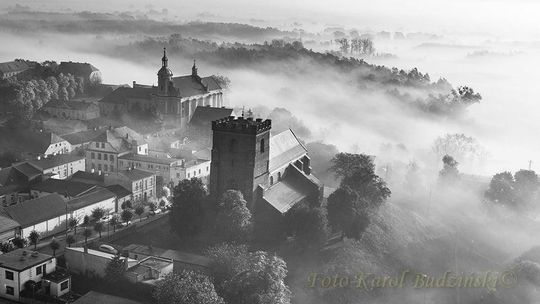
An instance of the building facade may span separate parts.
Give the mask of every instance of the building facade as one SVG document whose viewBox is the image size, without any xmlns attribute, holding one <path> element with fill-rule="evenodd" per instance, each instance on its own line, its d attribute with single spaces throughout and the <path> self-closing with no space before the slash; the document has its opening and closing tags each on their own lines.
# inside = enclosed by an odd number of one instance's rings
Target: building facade
<svg viewBox="0 0 540 304">
<path fill-rule="evenodd" d="M 81 100 L 59 101 L 61 100 L 51 100 L 40 109 L 40 110 L 45 112 L 52 116 L 51 117 L 75 120 L 89 120 L 97 118 L 100 116 L 100 111 L 98 105 L 94 103 Z"/>
</svg>

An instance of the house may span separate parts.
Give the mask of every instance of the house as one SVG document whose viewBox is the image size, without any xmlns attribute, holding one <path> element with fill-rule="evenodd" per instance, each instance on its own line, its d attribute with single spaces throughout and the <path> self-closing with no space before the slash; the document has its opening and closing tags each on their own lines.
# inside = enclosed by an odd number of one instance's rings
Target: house
<svg viewBox="0 0 540 304">
<path fill-rule="evenodd" d="M 157 280 L 161 279 L 168 274 L 173 272 L 173 261 L 169 259 L 151 256 L 146 258 L 142 260 L 137 264 L 127 269 L 124 275 L 129 281 L 133 283 L 144 282 L 153 283 Z"/>
<path fill-rule="evenodd" d="M 90 192 L 96 189 L 96 185 L 70 180 L 65 180 L 53 179 L 51 178 L 39 183 L 29 186 L 30 194 L 32 198 L 42 197 L 43 196 L 54 193 L 61 195 L 66 201 Z"/>
<path fill-rule="evenodd" d="M 59 154 L 44 158 L 29 160 L 28 163 L 40 170 L 43 175 L 50 175 L 54 178 L 61 179 L 65 179 L 71 176 L 76 172 L 85 170 L 85 156 L 80 156 L 68 154 Z"/>
<path fill-rule="evenodd" d="M 52 100 L 43 106 L 40 110 L 45 112 L 52 116 L 52 117 L 59 118 L 77 120 L 85 120 L 83 121 L 94 119 L 100 116 L 99 107 L 95 103 L 87 101 L 80 99 L 74 99 L 68 101 Z"/>
<path fill-rule="evenodd" d="M 137 169 L 121 170 L 116 174 L 110 174 L 105 176 L 105 183 L 108 185 L 113 185 L 117 184 L 122 186 L 132 193 L 133 202 L 138 202 L 145 201 L 156 196 L 156 177 L 155 173 Z"/>
<path fill-rule="evenodd" d="M 0 79 L 6 79 L 12 77 L 29 69 L 30 68 L 26 62 L 17 60 L 16 61 L 6 62 L 0 63 Z"/>
<path fill-rule="evenodd" d="M 107 212 L 116 212 L 118 209 L 116 205 L 116 195 L 112 192 L 105 188 L 100 187 L 83 195 L 73 198 L 67 202 L 68 206 L 69 213 L 69 217 L 74 218 L 81 220 L 86 216 L 91 216 L 93 210 L 97 208 L 101 208 Z"/>
<path fill-rule="evenodd" d="M 9 145 L 11 145 L 5 148 L 14 152 L 20 155 L 22 159 L 35 159 L 60 154 L 70 153 L 72 150 L 71 145 L 63 138 L 53 133 L 40 131 L 36 132 L 24 130 L 26 131 L 15 131 L 9 135 L 11 141 Z"/>
<path fill-rule="evenodd" d="M 28 237 L 31 231 L 35 230 L 42 235 L 50 235 L 65 230 L 66 211 L 67 205 L 63 197 L 57 194 L 50 194 L 41 197 L 21 202 L 17 204 L 6 207 L 5 212 L 8 216 L 19 224 L 19 230 L 17 234 L 23 237 Z"/>
<path fill-rule="evenodd" d="M 73 150 L 78 150 L 86 148 L 92 141 L 103 133 L 103 129 L 99 129 L 95 128 L 97 129 L 92 129 L 83 131 L 75 132 L 63 135 L 62 136 L 72 147 Z"/>
<path fill-rule="evenodd" d="M 33 294 L 38 293 L 42 293 L 57 297 L 59 297 L 67 293 L 71 290 L 71 276 L 57 268 L 56 258 L 52 256 L 41 253 L 35 251 L 31 253 L 23 249 L 18 249 L 13 251 L 0 255 L 0 297 L 15 301 L 21 301 L 23 297 L 32 298 Z M 32 286 L 32 290 L 27 290 L 28 286 Z"/>
<path fill-rule="evenodd" d="M 142 303 L 127 299 L 116 296 L 105 294 L 95 291 L 90 291 L 72 303 L 74 304 L 93 304 L 97 303 L 102 304 L 142 304 Z"/>
<path fill-rule="evenodd" d="M 121 185 L 116 184 L 108 186 L 105 188 L 115 194 L 116 198 L 115 207 L 116 205 L 115 211 L 113 212 L 117 212 L 122 209 L 121 208 L 121 207 L 125 202 L 130 201 L 133 199 L 132 194 L 133 193 Z"/>
<path fill-rule="evenodd" d="M 118 158 L 129 153 L 144 155 L 148 155 L 148 144 L 141 135 L 126 127 L 119 127 L 106 129 L 97 137 L 92 140 L 86 147 L 86 171 L 90 172 L 107 173 L 116 173 L 119 167 Z"/>
<path fill-rule="evenodd" d="M 35 167 L 25 162 L 22 162 L 0 170 L 0 201 L 4 207 L 29 199 L 28 187 L 33 184 L 41 182 L 44 178 L 44 177 L 41 171 Z"/>
<path fill-rule="evenodd" d="M 64 255 L 66 261 L 66 265 L 69 271 L 75 273 L 91 277 L 101 278 L 105 276 L 105 270 L 108 264 L 115 256 L 114 254 L 107 253 L 100 251 L 89 249 L 85 247 L 69 247 L 65 248 Z M 129 258 L 123 258 L 127 268 L 137 265 L 137 261 Z"/>
<path fill-rule="evenodd" d="M 84 171 L 78 171 L 73 174 L 70 179 L 72 181 L 81 182 L 83 183 L 96 185 L 105 186 L 105 176 L 101 174 L 101 175 L 97 173 L 92 173 Z"/>
<path fill-rule="evenodd" d="M 183 170 L 182 164 L 184 161 L 180 159 L 172 158 L 161 158 L 131 153 L 119 157 L 119 169 L 123 170 L 134 169 L 132 168 L 153 172 L 158 176 L 163 177 L 164 184 L 176 183 L 184 178 L 181 178 Z"/>
<path fill-rule="evenodd" d="M 20 224 L 8 216 L 6 215 L 0 214 L 0 243 L 8 242 L 9 241 L 15 238 L 19 229 Z"/>
<path fill-rule="evenodd" d="M 176 177 L 180 180 L 186 179 L 190 179 L 194 177 L 201 179 L 205 185 L 209 185 L 210 169 L 211 161 L 202 159 L 192 159 L 194 160 L 185 161 L 182 166 L 182 170 L 180 175 Z"/>
</svg>

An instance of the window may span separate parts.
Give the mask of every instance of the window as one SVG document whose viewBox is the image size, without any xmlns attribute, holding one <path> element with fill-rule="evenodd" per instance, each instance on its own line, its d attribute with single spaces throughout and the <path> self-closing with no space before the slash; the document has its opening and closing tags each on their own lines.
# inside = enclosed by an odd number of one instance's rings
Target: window
<svg viewBox="0 0 540 304">
<path fill-rule="evenodd" d="M 93 152 L 91 152 L 91 159 L 95 159 L 95 153 Z"/>
<path fill-rule="evenodd" d="M 46 274 L 46 264 L 45 264 L 41 267 L 43 267 L 43 274 Z"/>
<path fill-rule="evenodd" d="M 108 171 L 108 166 L 106 163 L 104 166 L 104 171 Z"/>
<path fill-rule="evenodd" d="M 95 145 L 96 148 L 99 148 L 99 143 L 96 142 Z"/>
<path fill-rule="evenodd" d="M 105 143 L 101 143 L 101 148 L 105 148 Z"/>
<path fill-rule="evenodd" d="M 101 160 L 101 153 L 97 153 L 97 159 L 100 160 Z"/>
<path fill-rule="evenodd" d="M 109 155 L 109 159 L 112 163 L 114 160 L 114 155 Z"/>
<path fill-rule="evenodd" d="M 188 173 L 187 177 L 190 178 L 190 173 Z"/>
<path fill-rule="evenodd" d="M 14 273 L 11 271 L 7 271 L 6 269 L 5 274 L 5 276 L 7 280 L 14 280 Z"/>
<path fill-rule="evenodd" d="M 278 181 L 281 181 L 282 179 L 281 172 L 278 172 Z"/>
<path fill-rule="evenodd" d="M 265 138 L 261 139 L 260 144 L 260 152 L 263 153 L 265 152 L 265 139 L 263 139 Z"/>
<path fill-rule="evenodd" d="M 14 295 L 14 288 L 10 286 L 6 286 L 6 294 L 10 295 Z"/>
<path fill-rule="evenodd" d="M 113 172 L 114 172 L 114 166 L 112 165 L 110 165 L 110 171 Z"/>
<path fill-rule="evenodd" d="M 91 165 L 92 170 L 93 169 L 95 169 L 95 165 L 93 162 Z"/>
<path fill-rule="evenodd" d="M 106 162 L 108 159 L 108 154 L 103 154 L 103 158 Z"/>
<path fill-rule="evenodd" d="M 199 168 L 198 173 L 201 174 L 201 169 L 200 170 Z"/>
<path fill-rule="evenodd" d="M 100 170 L 102 170 L 102 165 L 100 164 L 98 164 L 98 170 L 102 171 Z"/>
<path fill-rule="evenodd" d="M 62 282 L 60 286 L 61 291 L 63 291 L 69 288 L 69 280 Z"/>
<path fill-rule="evenodd" d="M 209 170 L 209 166 L 207 166 L 206 169 L 207 173 Z"/>
<path fill-rule="evenodd" d="M 39 266 L 37 267 L 36 268 L 36 275 L 41 275 L 42 273 L 42 268 L 43 267 Z"/>
</svg>

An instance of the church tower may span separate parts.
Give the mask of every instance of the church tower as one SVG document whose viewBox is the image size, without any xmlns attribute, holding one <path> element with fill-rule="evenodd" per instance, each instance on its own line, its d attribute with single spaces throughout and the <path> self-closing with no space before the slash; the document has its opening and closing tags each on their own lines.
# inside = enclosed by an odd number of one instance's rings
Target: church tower
<svg viewBox="0 0 540 304">
<path fill-rule="evenodd" d="M 161 68 L 158 72 L 158 95 L 163 96 L 169 96 L 172 92 L 173 94 L 172 78 L 173 74 L 172 72 L 168 67 L 168 59 L 166 55 L 166 48 L 163 49 L 162 66 Z"/>
<path fill-rule="evenodd" d="M 255 192 L 259 184 L 267 185 L 269 176 L 269 144 L 271 124 L 270 120 L 255 119 L 241 117 L 235 118 L 232 116 L 212 122 L 213 138 L 212 159 L 210 177 L 210 195 L 215 199 L 219 199 L 224 192 L 229 189 L 240 190 L 248 204 L 248 207 L 253 210 L 253 205 L 255 197 Z"/>
</svg>

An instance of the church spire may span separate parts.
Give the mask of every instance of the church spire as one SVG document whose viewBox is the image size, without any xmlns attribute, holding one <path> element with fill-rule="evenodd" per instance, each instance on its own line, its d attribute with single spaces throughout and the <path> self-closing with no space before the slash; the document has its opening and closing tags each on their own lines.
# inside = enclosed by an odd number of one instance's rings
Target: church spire
<svg viewBox="0 0 540 304">
<path fill-rule="evenodd" d="M 197 70 L 198 70 L 196 66 L 196 61 L 194 58 L 192 69 L 192 76 L 198 76 L 197 74 Z"/>
<path fill-rule="evenodd" d="M 168 65 L 168 59 L 166 55 L 166 49 L 164 46 L 163 50 L 162 65 L 162 67 L 167 67 Z"/>
</svg>

